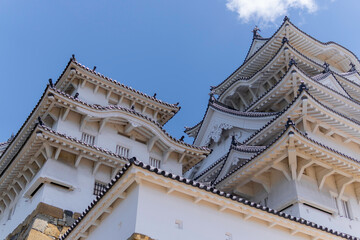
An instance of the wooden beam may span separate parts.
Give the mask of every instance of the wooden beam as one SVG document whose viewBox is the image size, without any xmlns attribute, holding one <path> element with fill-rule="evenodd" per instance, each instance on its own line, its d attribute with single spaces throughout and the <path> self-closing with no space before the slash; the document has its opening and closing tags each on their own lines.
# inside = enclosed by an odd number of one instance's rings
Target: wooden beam
<svg viewBox="0 0 360 240">
<path fill-rule="evenodd" d="M 81 155 L 77 155 L 76 159 L 75 160 L 75 167 L 77 168 L 78 167 L 83 156 Z"/>
<path fill-rule="evenodd" d="M 156 141 L 159 139 L 158 136 L 154 135 L 156 136 L 154 136 L 148 141 L 147 145 L 148 151 L 151 151 Z"/>
<path fill-rule="evenodd" d="M 285 162 L 281 161 L 277 163 L 273 165 L 272 164 L 272 168 L 273 168 L 283 173 L 283 174 L 287 180 L 290 180 L 291 179 L 289 167 L 288 166 Z"/>
<path fill-rule="evenodd" d="M 63 107 L 62 109 L 62 113 L 61 118 L 62 121 L 65 121 L 70 111 L 70 108 L 66 108 L 65 111 Z"/>
<path fill-rule="evenodd" d="M 83 132 L 84 129 L 87 121 L 90 119 L 90 116 L 86 115 L 83 115 L 81 119 L 80 126 L 80 132 Z"/>
<path fill-rule="evenodd" d="M 98 130 L 99 134 L 100 134 L 106 124 L 108 120 L 108 118 L 106 118 L 102 119 L 99 123 L 99 132 Z"/>
<path fill-rule="evenodd" d="M 344 177 L 342 177 L 336 181 L 336 183 L 338 190 L 338 198 L 341 199 L 344 193 L 346 186 L 354 182 L 355 180 L 352 178 Z"/>
<path fill-rule="evenodd" d="M 335 172 L 333 169 L 323 169 L 319 171 L 316 174 L 319 187 L 319 190 L 321 190 L 325 182 L 326 178 Z"/>
<path fill-rule="evenodd" d="M 101 164 L 101 162 L 95 162 L 94 164 L 93 171 L 93 175 L 95 175 Z"/>
<path fill-rule="evenodd" d="M 266 173 L 264 174 L 260 174 L 256 176 L 254 176 L 251 180 L 257 183 L 258 183 L 263 186 L 264 190 L 268 193 L 270 193 L 271 183 L 270 177 L 265 175 Z"/>
<path fill-rule="evenodd" d="M 298 163 L 297 163 L 298 165 L 297 172 L 298 170 L 297 175 L 298 179 L 297 179 L 299 182 L 306 168 L 310 166 L 314 163 L 314 161 L 305 159 L 299 159 Z"/>
<path fill-rule="evenodd" d="M 180 164 L 183 162 L 185 155 L 186 157 L 186 153 L 184 150 L 183 154 L 182 152 L 178 161 Z"/>
<path fill-rule="evenodd" d="M 54 160 L 58 160 L 58 158 L 62 149 L 60 148 L 62 147 L 58 147 L 54 155 Z"/>
<path fill-rule="evenodd" d="M 167 150 L 163 152 L 162 160 L 163 159 L 162 161 L 165 163 L 166 163 L 168 158 L 172 152 L 174 150 L 172 148 L 168 148 Z"/>
<path fill-rule="evenodd" d="M 297 167 L 297 158 L 296 151 L 295 147 L 289 147 L 288 150 L 288 159 L 291 175 L 292 179 L 295 180 L 296 180 L 296 176 L 297 172 L 296 173 Z"/>
</svg>

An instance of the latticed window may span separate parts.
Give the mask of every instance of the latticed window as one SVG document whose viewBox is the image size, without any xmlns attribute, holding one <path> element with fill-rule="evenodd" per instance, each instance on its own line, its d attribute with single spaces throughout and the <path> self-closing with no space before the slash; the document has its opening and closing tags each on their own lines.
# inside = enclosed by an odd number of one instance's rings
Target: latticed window
<svg viewBox="0 0 360 240">
<path fill-rule="evenodd" d="M 94 190 L 93 194 L 97 196 L 99 196 L 101 192 L 105 190 L 106 186 L 106 184 L 101 183 L 97 181 L 96 180 L 94 186 Z"/>
<path fill-rule="evenodd" d="M 116 148 L 116 154 L 117 154 L 123 157 L 128 158 L 129 156 L 129 149 L 119 145 L 117 145 Z"/>
<path fill-rule="evenodd" d="M 95 136 L 91 135 L 87 133 L 82 133 L 82 136 L 81 141 L 90 145 L 94 145 L 95 141 Z"/>
<path fill-rule="evenodd" d="M 160 160 L 150 157 L 149 160 L 151 166 L 158 168 L 160 168 L 160 162 L 161 164 Z"/>
</svg>

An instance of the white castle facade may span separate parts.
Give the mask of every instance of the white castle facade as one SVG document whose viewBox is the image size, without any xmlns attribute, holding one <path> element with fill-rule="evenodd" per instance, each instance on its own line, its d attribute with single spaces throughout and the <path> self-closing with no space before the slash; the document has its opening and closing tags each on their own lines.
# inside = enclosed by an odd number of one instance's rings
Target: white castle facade
<svg viewBox="0 0 360 240">
<path fill-rule="evenodd" d="M 199 123 L 184 132 L 195 139 L 193 145 L 171 137 L 162 127 L 181 109 L 177 104 L 170 104 L 135 90 L 79 64 L 73 55 L 57 82 L 50 81 L 39 101 L 17 134 L 0 145 L 0 239 L 72 239 L 77 240 L 94 239 L 235 239 L 360 239 L 360 73 L 360 62 L 351 51 L 333 42 L 322 43 L 301 31 L 286 18 L 271 38 L 262 38 L 254 28 L 253 41 L 243 64 L 225 80 L 211 89 L 207 110 Z"/>
</svg>

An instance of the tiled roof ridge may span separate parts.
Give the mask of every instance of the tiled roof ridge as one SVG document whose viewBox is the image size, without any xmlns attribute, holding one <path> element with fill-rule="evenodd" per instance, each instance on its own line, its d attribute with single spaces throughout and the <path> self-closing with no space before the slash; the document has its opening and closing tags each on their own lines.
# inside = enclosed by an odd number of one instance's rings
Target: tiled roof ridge
<svg viewBox="0 0 360 240">
<path fill-rule="evenodd" d="M 66 139 L 80 144 L 85 146 L 96 150 L 112 156 L 115 157 L 119 158 L 123 160 L 128 160 L 128 158 L 126 158 L 107 149 L 94 145 L 89 144 L 82 141 L 74 137 L 67 135 L 68 134 L 58 132 L 43 124 L 38 124 L 37 127 L 47 132 Z"/>
<path fill-rule="evenodd" d="M 48 84 L 44 91 L 42 95 L 35 106 L 27 117 L 23 124 L 22 125 L 19 129 L 18 131 L 11 140 L 6 148 L 5 148 L 0 157 L 0 165 L 4 164 L 3 163 L 2 158 L 8 150 L 13 144 L 16 140 L 20 133 L 24 128 L 27 123 L 30 119 L 33 114 L 40 104 L 43 99 L 44 99 L 45 95 L 45 94 L 49 88 L 49 86 Z M 0 178 L 3 172 L 3 171 L 0 172 Z M 4 163 L 8 165 L 10 163 Z"/>
<path fill-rule="evenodd" d="M 224 176 L 215 182 L 214 181 L 214 185 L 216 185 L 224 180 L 230 176 L 238 170 L 244 166 L 258 156 L 264 152 L 275 143 L 276 143 L 278 139 L 280 139 L 289 128 L 289 126 L 286 126 L 282 132 L 276 137 L 262 150 L 258 152 L 249 159 L 248 159 L 241 164 L 235 168 L 230 172 L 229 172 Z M 230 148 L 229 152 L 230 152 L 232 148 Z"/>
<path fill-rule="evenodd" d="M 232 86 L 239 81 L 248 81 L 250 80 L 256 75 L 270 64 L 282 50 L 286 48 L 289 44 L 288 42 L 284 42 L 269 60 L 259 69 L 250 76 L 248 77 L 238 77 L 237 79 L 233 79 L 232 82 L 230 82 L 229 86 L 223 91 L 219 95 L 220 98 L 225 92 L 228 89 Z"/>
<path fill-rule="evenodd" d="M 193 142 L 194 143 L 197 137 L 202 125 L 206 115 L 210 107 L 212 107 L 220 111 L 225 111 L 216 106 L 215 107 L 213 103 L 220 104 L 227 107 L 225 104 L 223 104 L 217 100 L 216 99 L 212 99 L 212 97 L 210 97 L 208 103 L 208 105 L 204 114 L 201 121 L 196 125 L 194 127 L 188 129 L 193 129 L 198 125 L 200 124 L 199 130 L 196 133 L 196 135 Z M 276 116 L 281 113 L 278 112 L 276 113 L 258 112 L 260 115 L 259 117 L 270 116 Z M 247 116 L 251 117 L 252 113 L 255 117 L 255 112 L 246 112 L 246 114 L 244 111 L 240 112 L 239 116 Z M 188 131 L 188 130 L 187 128 L 184 132 Z M 235 111 L 237 111 L 236 109 Z M 260 114 L 264 114 L 262 115 Z M 248 114 L 249 113 L 251 114 Z"/>
<path fill-rule="evenodd" d="M 248 117 L 261 117 L 270 116 L 274 116 L 278 114 L 278 112 L 251 112 L 241 111 L 229 108 L 228 106 L 216 100 L 212 101 L 211 100 L 209 104 L 212 105 L 210 106 L 220 111 L 234 115 Z"/>
<path fill-rule="evenodd" d="M 295 127 L 293 127 L 295 131 L 301 135 L 308 140 L 326 149 L 344 157 L 357 163 L 360 163 L 360 160 L 354 158 L 348 155 L 337 150 L 321 143 L 320 142 L 313 139 L 307 136 L 308 135 L 302 132 L 298 129 Z"/>
<path fill-rule="evenodd" d="M 118 81 L 108 77 L 102 74 L 91 69 L 80 63 L 76 60 L 72 60 L 73 63 L 85 70 L 99 77 L 124 88 L 142 96 L 152 100 L 159 103 L 173 108 L 177 110 L 177 111 L 180 110 L 181 107 L 176 104 L 172 104 L 165 102 L 147 94 L 135 89 L 131 87 L 121 83 Z"/>
<path fill-rule="evenodd" d="M 315 64 L 320 67 L 322 68 L 324 67 L 315 62 L 311 59 L 304 55 L 293 47 L 289 42 L 286 42 L 282 44 L 282 45 L 278 50 L 274 56 L 258 71 L 255 73 L 250 77 L 246 80 L 249 80 L 254 77 L 257 73 L 268 65 L 277 55 L 283 48 L 285 45 L 293 50 L 301 56 Z M 280 79 L 270 88 L 262 94 L 246 108 L 243 110 L 245 111 L 251 107 L 260 100 L 268 93 L 277 86 L 290 71 L 291 67 L 290 67 Z M 230 84 L 229 88 L 234 84 L 240 80 L 239 78 L 238 80 L 236 80 Z M 219 95 L 222 96 L 225 91 L 224 91 Z M 297 69 L 301 69 L 297 66 L 296 67 Z M 308 77 L 312 78 L 311 76 Z M 306 76 L 308 76 L 307 73 Z"/>
<path fill-rule="evenodd" d="M 310 58 L 300 52 L 288 42 L 285 42 L 282 47 L 280 47 L 276 54 L 270 59 L 264 67 L 266 67 L 277 55 L 285 44 L 289 48 L 294 51 L 302 57 L 303 57 L 307 60 L 320 67 L 321 68 L 323 68 L 323 66 L 314 61 Z M 279 84 L 288 73 L 291 68 L 288 69 L 288 70 L 271 88 L 266 91 L 261 95 L 247 107 L 244 111 L 245 111 L 251 107 L 256 103 L 262 98 Z M 313 80 L 314 76 L 311 76 L 306 73 L 300 67 L 296 66 L 296 68 L 300 70 L 307 76 Z M 255 73 L 250 77 L 246 80 L 249 80 L 255 76 L 261 69 Z M 229 88 L 239 80 L 236 80 L 230 84 Z M 341 83 L 339 83 L 343 90 L 348 94 L 344 88 L 343 87 Z M 338 73 L 331 71 L 329 72 L 339 75 Z M 221 96 L 226 91 L 224 91 L 219 95 Z M 317 75 L 324 74 L 325 73 L 321 73 Z M 349 81 L 351 80 L 346 79 Z M 326 85 L 321 84 L 324 86 Z M 352 80 L 351 83 L 353 83 Z"/>
<path fill-rule="evenodd" d="M 242 142 L 242 144 L 246 144 L 247 143 L 261 132 L 272 123 L 278 119 L 281 116 L 299 99 L 300 99 L 300 96 L 302 96 L 304 91 L 302 91 L 293 99 L 291 103 L 290 103 L 280 112 L 279 113 L 276 117 L 272 119 L 268 122 L 265 125 L 255 132 Z"/>
<path fill-rule="evenodd" d="M 249 48 L 245 57 L 245 60 L 244 61 L 249 57 L 250 51 L 252 48 L 254 44 L 255 40 L 264 40 L 268 41 L 270 38 L 257 37 L 253 37 L 252 40 L 251 44 Z M 266 43 L 265 41 L 264 45 Z M 255 52 L 252 54 L 253 55 Z"/>
<path fill-rule="evenodd" d="M 332 72 L 333 74 L 343 79 L 350 84 L 352 84 L 359 88 L 360 88 L 360 85 L 352 80 L 348 79 L 349 78 L 345 77 L 350 75 L 343 75 L 339 73 L 333 72 Z M 359 72 L 356 71 L 351 74 L 355 74 L 360 75 Z"/>
<path fill-rule="evenodd" d="M 257 51 L 253 53 L 251 57 L 248 59 L 245 58 L 245 60 L 242 65 L 235 70 L 229 77 L 224 80 L 219 84 L 212 89 L 214 89 L 219 87 L 229 79 L 230 79 L 232 75 L 236 72 L 247 62 L 254 56 L 256 55 L 256 53 L 260 51 L 278 32 L 284 24 L 285 22 L 289 22 L 291 25 L 302 33 L 319 43 L 325 46 L 328 45 L 334 44 L 342 48 L 347 51 L 355 57 L 360 64 L 360 61 L 356 55 L 351 51 L 345 47 L 335 42 L 331 41 L 326 42 L 322 42 L 316 39 L 303 31 L 296 26 L 289 20 L 285 21 L 283 23 L 275 32 Z M 250 45 L 249 52 L 251 48 L 251 46 Z M 269 61 L 270 61 L 273 59 L 271 58 Z M 275 55 L 273 57 L 277 55 L 275 53 Z"/>
<path fill-rule="evenodd" d="M 195 178 L 194 176 L 194 180 L 196 180 L 203 176 L 204 175 L 216 166 L 227 158 L 228 153 L 225 154 L 225 155 L 221 157 L 209 166 L 198 175 Z M 224 163 L 225 162 L 221 163 L 224 164 Z"/>
<path fill-rule="evenodd" d="M 222 178 L 215 182 L 214 185 L 216 185 L 224 180 L 230 176 L 238 170 L 257 157 L 267 150 L 270 147 L 281 138 L 288 129 L 291 128 L 301 135 L 303 137 L 311 142 L 328 150 L 348 159 L 360 164 L 360 160 L 356 159 L 341 152 L 325 145 L 309 137 L 304 133 L 303 133 L 293 125 L 289 125 L 285 127 L 285 128 L 282 132 L 261 151 L 259 152 L 249 159 L 245 161 L 240 165 L 227 174 Z M 289 131 L 289 133 L 294 133 L 291 131 Z"/>
<path fill-rule="evenodd" d="M 317 75 L 311 77 L 311 79 L 316 80 L 314 81 L 319 81 L 325 79 L 329 76 L 333 76 L 333 77 L 335 80 L 343 90 L 348 96 L 348 98 L 352 98 L 350 94 L 347 91 L 342 85 L 335 75 L 335 72 L 331 71 L 325 73 L 321 73 Z M 339 76 L 341 76 L 340 74 Z"/>
<path fill-rule="evenodd" d="M 188 131 L 192 130 L 198 126 L 203 122 L 201 121 L 199 122 L 193 126 L 191 127 L 185 127 L 184 133 L 185 132 L 186 133 Z"/>
<path fill-rule="evenodd" d="M 330 75 L 331 75 L 331 72 L 329 71 L 330 72 L 320 73 L 311 77 L 312 79 L 318 81 L 324 79 Z"/>
<path fill-rule="evenodd" d="M 343 78 L 344 79 L 348 82 L 352 84 L 354 84 L 360 88 L 360 85 L 348 79 L 340 74 L 340 73 L 330 70 L 329 72 L 334 75 L 334 77 L 342 88 L 349 96 L 351 99 L 355 100 L 348 93 L 343 86 L 338 80 L 335 75 L 336 75 Z M 297 49 L 290 44 L 289 43 L 290 48 L 303 57 L 309 61 L 310 61 L 314 64 L 320 67 L 324 67 L 323 66 L 313 60 L 297 50 Z M 310 77 L 311 79 L 312 77 L 308 75 L 308 74 L 303 71 L 302 71 L 305 75 Z M 357 71 L 356 72 L 360 75 Z M 300 67 L 299 70 L 301 70 Z"/>
<path fill-rule="evenodd" d="M 354 123 L 355 124 L 360 125 L 360 121 L 357 120 L 349 117 L 329 107 L 322 103 L 313 96 L 312 95 L 308 90 L 304 90 L 309 97 L 321 106 L 334 113 Z M 277 119 L 287 110 L 295 103 L 294 99 L 293 102 L 288 105 L 278 116 L 271 120 L 265 125 L 250 136 L 241 143 L 244 144 L 248 142 L 254 137 L 260 133 L 260 132 Z"/>
<path fill-rule="evenodd" d="M 315 81 L 305 72 L 301 69 L 297 67 L 296 67 L 299 71 L 315 83 L 320 85 L 335 93 L 336 94 L 337 94 L 354 103 L 358 105 L 360 105 L 360 101 L 357 100 L 351 97 L 350 95 L 348 96 L 345 95 L 332 89 L 325 85 L 317 81 Z M 337 81 L 343 89 L 344 89 L 342 85 L 341 85 L 337 79 L 336 79 Z M 344 90 L 347 95 L 348 93 Z"/>
<path fill-rule="evenodd" d="M 343 94 L 338 92 L 319 82 L 315 80 L 304 71 L 300 68 L 295 65 L 292 65 L 288 70 L 282 77 L 279 81 L 278 81 L 269 89 L 260 96 L 245 109 L 243 110 L 246 111 L 261 100 L 268 94 L 285 78 L 292 68 L 296 68 L 294 69 L 295 71 L 297 70 L 315 83 L 320 85 L 326 88 L 332 92 L 341 96 L 355 103 L 356 104 L 360 105 L 360 102 L 350 96 L 345 90 L 340 82 L 334 77 L 339 84 L 348 96 L 343 95 Z"/>
<path fill-rule="evenodd" d="M 210 98 L 209 98 L 207 106 L 204 114 L 202 118 L 202 120 L 197 124 L 200 124 L 199 130 L 197 131 L 193 141 L 193 145 L 194 144 L 200 131 L 204 120 L 206 116 L 210 106 L 210 102 L 212 97 L 210 95 Z M 185 133 L 187 132 L 185 131 L 184 131 Z"/>
<path fill-rule="evenodd" d="M 303 31 L 295 25 L 290 21 L 289 22 L 290 24 L 299 31 L 307 36 L 312 39 L 321 44 L 327 46 L 325 45 L 329 45 L 333 44 L 338 46 L 349 52 L 349 53 L 353 55 L 358 62 L 359 63 L 360 63 L 359 59 L 352 51 L 345 47 L 341 45 L 336 42 L 333 41 L 323 42 L 315 38 Z"/>
<path fill-rule="evenodd" d="M 120 106 L 114 105 L 106 106 L 102 106 L 95 104 L 90 104 L 76 98 L 55 88 L 51 88 L 51 90 L 55 91 L 57 93 L 74 101 L 82 104 L 91 108 L 98 110 L 121 110 L 135 115 L 147 120 L 148 121 L 154 124 L 168 137 L 173 141 L 188 147 L 204 151 L 209 151 L 211 150 L 206 147 L 200 147 L 186 143 L 177 139 L 176 139 L 169 134 L 162 126 L 162 125 L 157 122 L 151 118 L 136 111 L 135 110 Z"/>
<path fill-rule="evenodd" d="M 90 204 L 81 214 L 80 216 L 60 238 L 60 240 L 64 240 L 86 216 L 91 210 L 106 194 L 116 183 L 133 165 L 140 168 L 164 177 L 169 178 L 173 180 L 211 193 L 230 200 L 243 204 L 286 219 L 323 231 L 346 239 L 355 240 L 359 240 L 360 238 L 355 237 L 351 235 L 335 230 L 304 219 L 296 217 L 291 215 L 259 204 L 245 199 L 219 190 L 214 187 L 209 187 L 203 184 L 157 168 L 151 166 L 143 163 L 143 162 L 136 160 L 136 158 L 132 158 L 129 163 L 124 166 L 105 188 Z"/>
<path fill-rule="evenodd" d="M 258 146 L 248 145 L 240 143 L 241 144 L 236 145 L 232 145 L 231 148 L 232 149 L 243 152 L 248 152 L 252 153 L 256 152 L 255 153 L 260 151 L 266 148 L 266 146 Z"/>
<path fill-rule="evenodd" d="M 248 62 L 253 59 L 255 55 L 263 49 L 270 41 L 280 30 L 284 25 L 286 21 L 284 21 L 271 37 L 258 49 L 247 59 L 245 58 L 244 62 L 232 73 L 224 80 L 219 84 L 218 85 L 213 87 L 212 89 L 214 89 L 218 88 L 223 84 L 226 82 L 239 70 Z"/>
<path fill-rule="evenodd" d="M 294 67 L 290 67 L 285 73 L 275 84 L 262 94 L 256 99 L 251 103 L 249 104 L 250 105 L 243 110 L 246 111 L 256 104 L 257 103 L 273 90 L 278 85 L 282 82 L 282 80 L 291 72 L 290 70 Z"/>
</svg>

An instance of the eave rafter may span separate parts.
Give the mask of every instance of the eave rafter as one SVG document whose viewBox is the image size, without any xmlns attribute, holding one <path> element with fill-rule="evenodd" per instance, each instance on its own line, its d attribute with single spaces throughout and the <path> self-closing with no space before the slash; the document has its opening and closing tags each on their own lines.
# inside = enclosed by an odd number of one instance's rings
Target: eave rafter
<svg viewBox="0 0 360 240">
<path fill-rule="evenodd" d="M 66 232 L 62 239 L 79 239 L 84 236 L 86 236 L 98 226 L 98 223 L 104 221 L 107 216 L 112 212 L 114 206 L 121 204 L 123 194 L 127 195 L 128 189 L 131 185 L 136 184 L 140 185 L 144 184 L 155 186 L 166 194 L 180 194 L 186 196 L 186 199 L 193 199 L 194 204 L 206 206 L 210 204 L 218 209 L 219 212 L 229 211 L 228 214 L 235 213 L 245 221 L 260 220 L 270 227 L 280 227 L 293 235 L 302 234 L 308 236 L 312 239 L 320 239 L 337 238 L 338 233 L 330 235 L 321 227 L 316 226 L 307 221 L 290 216 L 262 206 L 246 200 L 238 198 L 215 189 L 205 187 L 201 184 L 184 179 L 181 177 L 170 174 L 163 173 L 157 169 L 150 171 L 155 171 L 155 173 L 145 170 L 145 166 L 137 164 L 137 167 L 130 167 L 122 171 L 113 187 L 109 188 L 104 196 L 94 201 L 82 216 L 80 221 L 78 222 Z M 175 224 L 183 224 L 180 220 Z M 178 182 L 173 180 L 179 178 Z M 267 211 L 273 213 L 273 214 L 266 213 Z"/>
<path fill-rule="evenodd" d="M 130 87 L 128 87 L 116 81 L 106 77 L 82 65 L 72 58 L 59 79 L 56 83 L 55 86 L 64 91 L 65 91 L 70 84 L 77 84 L 81 88 L 85 87 L 86 83 L 91 83 L 93 85 L 94 93 L 98 92 L 100 88 L 104 89 L 106 93 L 105 97 L 108 101 L 113 95 L 117 95 L 117 99 L 119 105 L 125 97 L 133 103 L 130 105 L 139 104 L 142 110 L 146 108 L 152 109 L 154 112 L 161 113 L 161 118 L 155 117 L 162 125 L 172 118 L 174 114 L 179 111 L 180 107 L 176 104 L 170 104 L 157 99 L 153 97 L 147 95 Z"/>
<path fill-rule="evenodd" d="M 302 122 L 305 131 L 313 133 L 319 131 L 319 126 L 323 129 L 328 129 L 323 134 L 328 137 L 334 135 L 340 136 L 343 140 L 344 144 L 351 141 L 360 144 L 360 141 L 355 140 L 360 137 L 359 122 L 346 116 L 336 112 L 328 107 L 322 104 L 306 91 L 300 95 L 276 118 L 271 121 L 262 129 L 245 141 L 248 144 L 262 145 L 264 141 L 271 137 L 274 133 L 281 132 L 285 123 L 286 123 L 288 117 L 294 120 L 295 123 Z"/>
<path fill-rule="evenodd" d="M 234 189 L 234 186 L 240 187 L 252 181 L 262 184 L 265 190 L 269 191 L 271 187 L 271 182 L 269 179 L 266 185 L 263 183 L 270 169 L 275 169 L 284 173 L 285 178 L 300 181 L 307 168 L 316 166 L 317 172 L 317 178 L 320 190 L 323 186 L 330 175 L 337 176 L 337 183 L 339 194 L 343 194 L 345 187 L 352 185 L 356 188 L 360 182 L 360 171 L 358 168 L 359 161 L 329 148 L 310 139 L 304 135 L 299 130 L 290 128 L 283 133 L 265 150 L 255 156 L 231 172 L 227 173 L 226 175 L 215 182 L 215 186 L 225 191 Z"/>
</svg>

